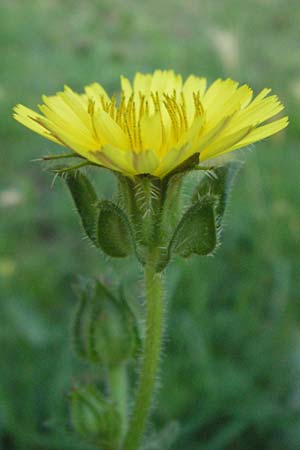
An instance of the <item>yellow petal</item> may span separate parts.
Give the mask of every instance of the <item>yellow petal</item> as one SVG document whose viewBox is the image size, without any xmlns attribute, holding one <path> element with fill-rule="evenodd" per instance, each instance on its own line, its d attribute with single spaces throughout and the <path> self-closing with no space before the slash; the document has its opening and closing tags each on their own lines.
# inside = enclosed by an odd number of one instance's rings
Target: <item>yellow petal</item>
<svg viewBox="0 0 300 450">
<path fill-rule="evenodd" d="M 252 125 L 256 126 L 263 122 L 264 122 L 279 113 L 283 109 L 283 105 L 279 102 L 277 96 L 272 96 L 264 99 L 260 101 L 253 102 L 247 107 L 243 110 L 236 113 L 231 122 L 228 132 L 232 133 L 242 128 Z"/>
<path fill-rule="evenodd" d="M 42 125 L 64 145 L 69 148 L 75 151 L 75 152 L 88 159 L 88 151 L 95 149 L 96 150 L 99 144 L 95 142 L 91 142 L 90 139 L 82 137 L 81 135 L 72 131 L 63 128 L 51 121 L 44 117 L 40 118 Z"/>
<path fill-rule="evenodd" d="M 134 175 L 136 172 L 133 166 L 132 157 L 131 152 L 123 152 L 118 148 L 111 146 L 113 145 L 106 144 L 100 150 L 96 152 L 91 152 L 93 153 L 93 157 L 97 159 L 100 164 L 111 169 L 116 171 L 121 172 L 127 175 Z"/>
<path fill-rule="evenodd" d="M 96 132 L 99 138 L 103 144 L 109 144 L 124 150 L 130 149 L 130 143 L 127 137 L 124 132 L 118 124 L 113 120 L 109 114 L 99 108 L 94 114 L 94 123 Z"/>
<path fill-rule="evenodd" d="M 84 142 L 84 145 L 89 148 L 99 148 L 99 140 L 95 139 L 93 134 L 79 123 L 78 125 L 71 120 L 67 121 L 54 111 L 50 109 L 45 105 L 41 105 L 40 108 L 43 113 L 48 120 L 49 118 L 48 127 L 50 123 L 51 124 L 55 125 L 56 133 L 62 134 L 61 132 L 67 133 L 79 142 Z"/>
<path fill-rule="evenodd" d="M 125 77 L 123 76 L 121 76 L 121 88 L 123 93 L 124 93 L 126 101 L 128 101 L 132 94 L 132 89 L 130 81 Z"/>
<path fill-rule="evenodd" d="M 179 140 L 173 147 L 178 149 L 184 146 L 187 141 L 192 147 L 196 138 L 198 138 L 205 122 L 205 116 L 201 116 L 199 117 L 198 117 L 194 120 L 192 125 L 187 131 L 183 133 Z"/>
<path fill-rule="evenodd" d="M 133 164 L 135 171 L 136 174 L 154 173 L 154 172 L 158 166 L 159 162 L 159 160 L 154 150 L 144 150 L 146 151 L 136 152 L 132 152 Z"/>
<path fill-rule="evenodd" d="M 57 95 L 61 97 L 61 98 L 72 110 L 85 125 L 89 128 L 90 124 L 90 116 L 88 113 L 88 104 L 84 101 L 83 97 L 76 93 L 72 91 L 72 89 L 67 86 L 65 86 L 65 88 L 64 92 L 59 92 Z"/>
<path fill-rule="evenodd" d="M 166 71 L 156 70 L 153 74 L 151 82 L 151 92 L 156 92 L 161 96 L 163 93 L 168 94 L 173 94 L 174 90 L 178 93 L 181 89 L 182 85 L 182 80 L 181 76 L 176 76 L 173 70 Z"/>
<path fill-rule="evenodd" d="M 208 131 L 215 127 L 221 120 L 225 117 L 233 116 L 234 113 L 236 113 L 236 118 L 238 114 L 242 114 L 241 109 L 244 109 L 250 103 L 253 93 L 251 89 L 248 86 L 244 85 L 239 88 L 233 91 L 227 90 L 226 95 L 221 96 L 217 101 L 208 108 L 206 110 L 206 115 L 207 119 L 206 130 Z M 243 127 L 250 126 L 252 122 L 241 125 L 240 122 L 237 129 L 234 129 L 234 119 L 232 119 L 231 124 L 232 130 L 229 126 L 227 135 L 232 133 Z"/>
<path fill-rule="evenodd" d="M 187 78 L 184 84 L 183 89 L 183 93 L 185 100 L 186 109 L 188 125 L 190 126 L 194 119 L 195 111 L 195 107 L 193 97 L 193 93 L 200 92 L 200 97 L 202 98 L 205 92 L 206 88 L 207 82 L 206 78 L 199 78 L 192 75 Z"/>
<path fill-rule="evenodd" d="M 154 170 L 154 175 L 161 178 L 163 177 L 177 167 L 187 159 L 191 156 L 189 151 L 190 147 L 187 142 L 181 149 L 173 148 L 169 149 L 169 150 L 162 159 L 159 165 L 155 171 Z"/>
<path fill-rule="evenodd" d="M 200 92 L 200 96 L 203 97 L 206 89 L 207 83 L 207 79 L 202 77 L 202 78 L 194 76 L 195 75 L 190 75 L 186 80 L 183 87 L 183 92 L 187 97 L 187 98 L 190 102 L 192 99 L 192 93 L 195 92 Z"/>
<path fill-rule="evenodd" d="M 110 99 L 107 93 L 103 87 L 98 83 L 93 83 L 85 87 L 85 91 L 88 97 L 96 101 L 96 105 L 98 102 L 100 105 L 100 98 L 103 97 L 105 101 L 110 102 Z"/>
<path fill-rule="evenodd" d="M 219 105 L 221 105 L 233 95 L 237 89 L 238 83 L 230 79 L 225 80 L 217 79 L 208 89 L 205 94 L 202 101 L 204 107 L 207 111 L 208 115 L 210 110 L 217 110 Z"/>
<path fill-rule="evenodd" d="M 48 108 L 39 108 L 45 114 L 50 110 L 54 111 L 57 116 L 61 117 L 63 121 L 71 123 L 85 130 L 86 131 L 90 129 L 87 126 L 74 111 L 63 99 L 60 95 L 53 96 L 42 96 L 43 101 Z"/>
<path fill-rule="evenodd" d="M 247 137 L 238 143 L 238 145 L 231 149 L 231 150 L 243 147 L 255 142 L 266 138 L 280 131 L 288 126 L 289 122 L 288 117 L 285 117 L 275 121 L 259 127 L 252 130 Z"/>
<path fill-rule="evenodd" d="M 229 126 L 231 119 L 231 117 L 224 117 L 215 127 L 207 132 L 205 125 L 204 125 L 203 129 L 199 138 L 194 144 L 193 148 L 195 152 L 201 152 L 217 139 L 227 128 Z"/>
<path fill-rule="evenodd" d="M 252 103 L 252 105 L 253 105 L 258 102 L 265 98 L 271 91 L 271 89 L 269 88 L 264 88 L 255 98 Z"/>
<path fill-rule="evenodd" d="M 228 151 L 236 144 L 248 136 L 252 129 L 251 127 L 247 127 L 236 132 L 223 138 L 221 138 L 212 143 L 207 147 L 205 147 L 203 151 L 200 152 L 200 161 L 202 161 L 215 157 Z"/>
<path fill-rule="evenodd" d="M 134 80 L 133 86 L 135 93 L 139 94 L 139 92 L 148 97 L 150 91 L 152 76 L 149 74 L 143 74 L 139 72 L 135 75 Z"/>
<path fill-rule="evenodd" d="M 193 145 L 195 137 L 201 129 L 203 120 L 201 117 L 196 118 L 192 127 L 187 131 L 179 142 L 164 154 L 158 167 L 155 171 L 154 174 L 160 177 L 164 176 L 171 171 L 181 164 L 190 157 L 196 152 Z"/>
<path fill-rule="evenodd" d="M 162 140 L 162 136 L 161 121 L 160 116 L 158 113 L 149 117 L 145 115 L 141 118 L 140 125 L 142 143 L 143 149 L 154 149 L 158 150 L 160 148 Z"/>
<path fill-rule="evenodd" d="M 239 100 L 241 108 L 244 109 L 250 102 L 253 96 L 253 91 L 250 87 L 246 85 L 242 85 L 239 89 L 238 87 L 237 93 Z"/>
<path fill-rule="evenodd" d="M 40 122 L 41 119 L 43 119 L 43 116 L 28 108 L 20 104 L 14 107 L 14 113 L 13 115 L 14 119 L 20 123 L 33 131 L 50 140 L 58 144 L 62 145 L 60 141 L 56 138 L 47 130 L 45 128 Z"/>
</svg>

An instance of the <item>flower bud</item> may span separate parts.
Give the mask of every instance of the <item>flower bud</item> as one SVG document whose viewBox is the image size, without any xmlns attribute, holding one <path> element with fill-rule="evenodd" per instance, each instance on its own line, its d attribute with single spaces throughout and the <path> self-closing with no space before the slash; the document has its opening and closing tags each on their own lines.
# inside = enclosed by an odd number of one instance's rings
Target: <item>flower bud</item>
<svg viewBox="0 0 300 450">
<path fill-rule="evenodd" d="M 117 298 L 102 284 L 98 280 L 94 282 L 81 282 L 77 289 L 79 297 L 79 304 L 74 318 L 73 327 L 73 339 L 78 355 L 91 362 L 96 362 L 108 366 L 113 366 L 126 361 L 136 353 L 139 342 L 139 334 L 137 321 L 131 309 L 124 298 Z"/>
<path fill-rule="evenodd" d="M 108 450 L 114 450 L 118 447 L 118 443 L 121 433 L 121 422 L 119 414 L 115 406 L 104 397 L 94 385 L 82 386 L 73 390 L 70 399 L 70 412 L 72 425 L 75 431 L 91 442 Z"/>
</svg>

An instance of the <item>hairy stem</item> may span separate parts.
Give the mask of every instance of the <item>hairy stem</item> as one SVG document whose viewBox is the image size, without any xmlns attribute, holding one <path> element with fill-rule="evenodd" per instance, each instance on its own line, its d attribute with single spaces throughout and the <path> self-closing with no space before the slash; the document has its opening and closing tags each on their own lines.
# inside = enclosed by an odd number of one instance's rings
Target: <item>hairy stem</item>
<svg viewBox="0 0 300 450">
<path fill-rule="evenodd" d="M 145 268 L 146 306 L 146 332 L 142 359 L 140 376 L 133 412 L 123 447 L 123 450 L 137 450 L 142 440 L 143 434 L 150 409 L 154 392 L 157 371 L 161 346 L 161 342 L 163 325 L 163 284 L 162 275 L 155 273 L 154 265 L 150 261 Z"/>
</svg>

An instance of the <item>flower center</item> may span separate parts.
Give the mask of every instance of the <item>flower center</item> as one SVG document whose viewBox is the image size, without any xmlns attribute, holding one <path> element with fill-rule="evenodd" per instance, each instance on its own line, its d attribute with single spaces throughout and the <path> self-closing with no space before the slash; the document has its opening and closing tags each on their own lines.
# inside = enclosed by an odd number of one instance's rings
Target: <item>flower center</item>
<svg viewBox="0 0 300 450">
<path fill-rule="evenodd" d="M 100 96 L 100 106 L 120 127 L 129 139 L 132 150 L 137 151 L 141 151 L 146 149 L 142 130 L 146 123 L 156 123 L 156 128 L 152 131 L 160 134 L 161 149 L 178 142 L 182 135 L 188 131 L 195 119 L 203 115 L 204 111 L 200 96 L 200 91 L 193 92 L 191 100 L 191 104 L 187 105 L 185 96 L 183 92 L 178 92 L 174 89 L 172 94 L 152 92 L 146 95 L 140 91 L 134 92 L 128 98 L 122 90 L 118 104 L 115 95 L 109 100 L 103 95 Z M 88 107 L 88 111 L 91 116 L 93 123 L 93 117 L 95 113 L 95 101 L 89 98 Z M 188 108 L 193 109 L 192 120 L 187 112 Z"/>
</svg>

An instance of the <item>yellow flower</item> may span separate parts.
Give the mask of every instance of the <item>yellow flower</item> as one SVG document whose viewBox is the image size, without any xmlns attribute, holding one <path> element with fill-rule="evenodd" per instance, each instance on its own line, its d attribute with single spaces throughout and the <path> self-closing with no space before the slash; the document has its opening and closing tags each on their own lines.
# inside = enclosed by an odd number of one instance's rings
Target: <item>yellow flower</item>
<svg viewBox="0 0 300 450">
<path fill-rule="evenodd" d="M 32 130 L 51 140 L 72 150 L 79 155 L 94 163 L 128 175 L 148 173 L 158 177 L 163 177 L 193 155 L 199 153 L 199 161 L 204 161 L 245 146 L 274 134 L 287 126 L 288 118 L 284 117 L 265 124 L 267 120 L 275 116 L 282 110 L 283 106 L 275 95 L 268 96 L 270 89 L 263 89 L 254 99 L 252 90 L 246 85 L 241 85 L 230 79 L 223 80 L 218 79 L 208 87 L 206 79 L 191 75 L 183 82 L 181 76 L 171 71 L 156 70 L 153 74 L 136 74 L 132 85 L 128 79 L 121 77 L 121 94 L 118 102 L 115 96 L 109 97 L 103 87 L 96 83 L 86 86 L 84 94 L 77 94 L 68 87 L 51 97 L 43 96 L 43 105 L 39 106 L 42 115 L 22 105 L 17 105 L 14 110 L 15 119 Z"/>
</svg>

